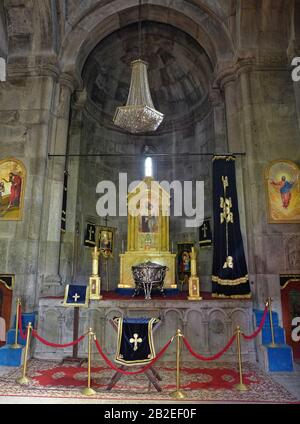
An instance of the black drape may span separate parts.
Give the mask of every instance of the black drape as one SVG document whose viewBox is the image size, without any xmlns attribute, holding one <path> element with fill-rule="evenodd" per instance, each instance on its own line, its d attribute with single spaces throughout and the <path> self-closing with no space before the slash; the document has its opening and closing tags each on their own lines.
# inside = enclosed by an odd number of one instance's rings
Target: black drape
<svg viewBox="0 0 300 424">
<path fill-rule="evenodd" d="M 64 232 L 66 231 L 66 218 L 67 202 L 67 198 L 68 180 L 68 174 L 66 170 L 64 172 L 64 181 L 63 194 L 62 207 L 61 226 L 61 231 Z"/>
<path fill-rule="evenodd" d="M 145 365 L 155 358 L 155 351 L 153 341 L 153 326 L 160 320 L 155 318 L 115 318 L 114 320 L 118 325 L 118 340 L 117 347 L 116 362 L 128 365 Z"/>
<path fill-rule="evenodd" d="M 214 245 L 213 268 L 212 282 L 213 288 L 212 292 L 214 297 L 250 297 L 250 287 L 248 278 L 248 274 L 240 225 L 239 212 L 236 185 L 235 158 L 231 156 L 217 156 L 213 158 L 213 196 L 214 218 Z"/>
</svg>

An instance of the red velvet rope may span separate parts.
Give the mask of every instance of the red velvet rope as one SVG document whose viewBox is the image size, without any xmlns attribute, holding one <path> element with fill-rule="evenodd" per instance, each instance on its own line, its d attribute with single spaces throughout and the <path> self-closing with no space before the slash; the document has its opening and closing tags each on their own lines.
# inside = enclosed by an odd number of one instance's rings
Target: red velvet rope
<svg viewBox="0 0 300 424">
<path fill-rule="evenodd" d="M 137 371 L 133 372 L 124 371 L 113 364 L 105 354 L 102 349 L 97 339 L 95 339 L 95 342 L 98 352 L 109 366 L 109 367 L 118 372 L 125 375 L 135 375 L 144 373 L 154 365 L 163 355 L 169 347 L 173 340 L 174 339 L 170 339 L 168 342 L 162 349 L 158 354 L 148 365 Z"/>
<path fill-rule="evenodd" d="M 61 348 L 65 348 L 73 346 L 79 343 L 85 338 L 87 334 L 82 335 L 81 337 L 74 341 L 66 344 L 58 344 L 49 342 L 40 336 L 38 334 L 34 329 L 32 332 L 32 334 L 33 336 L 42 343 L 48 346 L 52 347 Z"/>
<path fill-rule="evenodd" d="M 234 334 L 225 347 L 218 353 L 210 357 L 206 357 L 194 352 L 191 346 L 188 342 L 184 336 L 183 335 L 183 340 L 185 345 L 191 354 L 196 358 L 203 361 L 212 361 L 220 358 L 230 347 L 234 341 L 236 337 L 236 334 Z"/>
<path fill-rule="evenodd" d="M 266 305 L 263 316 L 262 317 L 260 324 L 257 330 L 251 335 L 245 335 L 243 332 L 242 335 L 244 339 L 249 340 L 253 339 L 258 336 L 258 335 L 261 331 L 265 323 L 267 317 L 268 309 L 268 305 Z"/>
<path fill-rule="evenodd" d="M 20 335 L 21 339 L 25 340 L 27 337 L 27 329 L 25 333 L 23 332 L 22 323 L 22 314 L 21 305 L 20 303 L 18 307 L 19 311 L 18 324 L 18 328 L 20 332 Z"/>
</svg>

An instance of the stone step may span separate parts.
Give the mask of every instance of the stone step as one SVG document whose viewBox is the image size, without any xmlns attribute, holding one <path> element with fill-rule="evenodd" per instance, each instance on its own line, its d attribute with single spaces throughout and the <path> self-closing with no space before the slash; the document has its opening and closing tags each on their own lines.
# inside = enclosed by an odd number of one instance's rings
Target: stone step
<svg viewBox="0 0 300 424">
<path fill-rule="evenodd" d="M 262 362 L 266 370 L 270 372 L 293 372 L 293 354 L 292 349 L 285 341 L 285 333 L 283 328 L 279 326 L 278 314 L 276 312 L 272 312 L 273 327 L 274 333 L 274 341 L 277 346 L 271 348 L 272 337 L 270 323 L 270 316 L 268 315 L 260 336 L 257 340 L 258 346 L 262 355 L 259 354 L 259 361 Z M 254 310 L 256 322 L 257 327 L 261 321 L 263 315 L 263 311 Z"/>
<path fill-rule="evenodd" d="M 260 323 L 264 313 L 264 311 L 256 310 L 254 310 L 254 313 L 256 322 L 256 326 L 258 327 Z M 274 328 L 279 325 L 279 321 L 278 314 L 277 312 L 272 311 L 272 316 L 273 324 Z M 270 314 L 268 313 L 266 318 L 265 325 L 266 326 L 270 326 Z"/>
<path fill-rule="evenodd" d="M 273 332 L 274 330 L 274 339 L 275 343 L 280 344 L 285 344 L 285 336 L 284 329 L 281 327 L 274 327 Z M 261 335 L 262 339 L 262 344 L 265 345 L 269 345 L 272 341 L 271 327 L 269 326 L 265 326 L 262 331 Z"/>
<path fill-rule="evenodd" d="M 0 349 L 0 366 L 17 367 L 21 366 L 23 364 L 23 360 L 25 349 L 23 348 L 12 349 L 9 345 L 6 345 L 1 348 Z"/>
<path fill-rule="evenodd" d="M 35 315 L 35 313 L 23 313 L 23 311 L 21 316 L 22 324 L 22 329 L 25 330 L 30 322 L 34 328 L 36 318 Z M 12 328 L 15 328 L 16 326 L 16 315 L 15 315 L 13 320 L 13 324 Z"/>
<path fill-rule="evenodd" d="M 267 353 L 268 369 L 269 372 L 291 372 L 294 370 L 293 363 L 293 357 L 292 348 L 285 344 L 273 348 L 266 346 Z"/>
<path fill-rule="evenodd" d="M 7 333 L 6 344 L 9 345 L 14 344 L 15 342 L 15 329 L 10 329 Z M 23 340 L 20 336 L 20 331 L 18 331 L 18 344 L 20 344 L 24 346 L 26 345 L 26 340 Z M 24 329 L 23 331 L 25 332 L 26 330 Z"/>
</svg>

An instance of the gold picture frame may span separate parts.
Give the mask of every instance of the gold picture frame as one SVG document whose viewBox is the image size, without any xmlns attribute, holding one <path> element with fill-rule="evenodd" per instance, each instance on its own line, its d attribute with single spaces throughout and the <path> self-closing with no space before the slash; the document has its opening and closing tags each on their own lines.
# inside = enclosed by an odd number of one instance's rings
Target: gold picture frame
<svg viewBox="0 0 300 424">
<path fill-rule="evenodd" d="M 13 274 L 0 274 L 0 284 L 2 284 L 8 289 L 12 291 L 14 290 L 15 279 L 15 275 Z"/>
<path fill-rule="evenodd" d="M 98 226 L 98 236 L 97 234 L 98 245 L 101 253 L 104 258 L 113 258 L 114 242 L 114 238 L 115 228 L 111 227 L 102 226 Z"/>
<path fill-rule="evenodd" d="M 269 164 L 265 171 L 266 198 L 267 204 L 268 222 L 271 224 L 296 223 L 300 223 L 300 170 L 296 163 L 289 160 L 275 160 Z"/>
<path fill-rule="evenodd" d="M 21 221 L 23 217 L 24 200 L 27 172 L 25 166 L 21 161 L 15 158 L 7 158 L 0 161 L 0 221 Z"/>
</svg>

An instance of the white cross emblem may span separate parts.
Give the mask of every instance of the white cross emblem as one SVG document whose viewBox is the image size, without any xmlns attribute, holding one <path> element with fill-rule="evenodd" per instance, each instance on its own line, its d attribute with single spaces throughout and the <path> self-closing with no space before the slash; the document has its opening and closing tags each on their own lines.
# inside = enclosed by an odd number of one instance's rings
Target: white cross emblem
<svg viewBox="0 0 300 424">
<path fill-rule="evenodd" d="M 80 297 L 77 293 L 73 296 L 72 297 L 75 301 L 76 303 L 77 301 Z"/>
<path fill-rule="evenodd" d="M 129 340 L 129 341 L 132 345 L 133 342 L 134 346 L 133 350 L 136 351 L 138 350 L 138 343 L 142 343 L 142 339 L 140 338 L 139 338 L 138 334 L 135 333 L 133 336 L 134 337 Z"/>
</svg>

